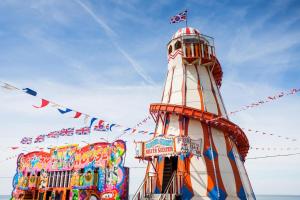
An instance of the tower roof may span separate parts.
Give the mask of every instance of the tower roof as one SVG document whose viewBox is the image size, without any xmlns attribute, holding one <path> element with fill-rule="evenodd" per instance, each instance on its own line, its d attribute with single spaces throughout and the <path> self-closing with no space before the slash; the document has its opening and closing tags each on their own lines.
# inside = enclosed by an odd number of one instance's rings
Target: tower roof
<svg viewBox="0 0 300 200">
<path fill-rule="evenodd" d="M 185 28 L 180 28 L 172 37 L 172 39 L 174 39 L 184 35 L 198 35 L 198 36 L 200 35 L 200 31 L 194 28 L 190 27 L 183 27 Z"/>
</svg>

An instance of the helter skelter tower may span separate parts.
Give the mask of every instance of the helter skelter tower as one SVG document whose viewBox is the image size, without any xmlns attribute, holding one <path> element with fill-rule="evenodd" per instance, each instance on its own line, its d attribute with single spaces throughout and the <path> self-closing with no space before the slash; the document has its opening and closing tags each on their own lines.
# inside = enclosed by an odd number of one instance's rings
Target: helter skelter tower
<svg viewBox="0 0 300 200">
<path fill-rule="evenodd" d="M 223 75 L 221 65 L 216 57 L 213 38 L 203 35 L 196 29 L 189 27 L 178 29 L 167 46 L 168 50 L 168 72 L 162 96 L 161 103 L 150 104 L 150 112 L 156 123 L 156 127 L 153 139 L 145 142 L 137 142 L 136 151 L 136 158 L 148 160 L 148 165 L 144 181 L 135 195 L 134 199 L 175 199 L 175 195 L 185 199 L 255 199 L 254 195 L 244 164 L 245 158 L 248 152 L 249 144 L 247 137 L 241 129 L 229 120 L 226 111 L 219 89 L 221 85 Z"/>
</svg>

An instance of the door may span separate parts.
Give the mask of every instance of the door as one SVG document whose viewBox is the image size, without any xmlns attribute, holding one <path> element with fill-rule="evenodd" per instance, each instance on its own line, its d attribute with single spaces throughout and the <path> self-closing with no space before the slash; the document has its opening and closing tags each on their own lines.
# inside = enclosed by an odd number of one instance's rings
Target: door
<svg viewBox="0 0 300 200">
<path fill-rule="evenodd" d="M 173 173 L 173 172 L 177 170 L 178 157 L 177 156 L 171 157 L 170 158 L 166 157 L 165 157 L 163 174 L 163 178 L 162 191 L 165 192 L 165 190 L 170 180 Z"/>
</svg>

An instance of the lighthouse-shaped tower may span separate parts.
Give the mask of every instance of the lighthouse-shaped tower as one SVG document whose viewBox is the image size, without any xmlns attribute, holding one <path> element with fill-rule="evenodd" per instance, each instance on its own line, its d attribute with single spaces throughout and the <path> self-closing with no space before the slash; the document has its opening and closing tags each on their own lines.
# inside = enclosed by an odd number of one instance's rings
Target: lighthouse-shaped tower
<svg viewBox="0 0 300 200">
<path fill-rule="evenodd" d="M 160 103 L 150 104 L 150 112 L 156 123 L 154 137 L 149 141 L 136 143 L 136 158 L 148 160 L 148 165 L 145 178 L 134 199 L 142 199 L 148 197 L 155 199 L 174 199 L 177 195 L 184 199 L 255 199 L 254 195 L 244 164 L 249 147 L 248 139 L 240 127 L 229 121 L 219 89 L 222 82 L 222 68 L 216 57 L 213 38 L 203 35 L 196 29 L 189 27 L 178 29 L 167 46 L 168 56 L 168 72 Z"/>
</svg>

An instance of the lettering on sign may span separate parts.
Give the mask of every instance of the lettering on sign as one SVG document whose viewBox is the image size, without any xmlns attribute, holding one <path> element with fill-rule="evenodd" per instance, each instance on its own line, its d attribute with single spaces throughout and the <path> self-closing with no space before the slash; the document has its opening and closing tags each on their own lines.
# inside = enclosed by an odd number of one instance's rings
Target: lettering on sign
<svg viewBox="0 0 300 200">
<path fill-rule="evenodd" d="M 191 153 L 196 156 L 199 157 L 201 156 L 202 140 L 203 139 L 194 140 L 189 137 L 176 137 L 175 140 L 176 148 L 176 152 L 179 153 Z"/>
<path fill-rule="evenodd" d="M 173 138 L 169 138 L 157 137 L 150 141 L 145 143 L 144 155 L 147 156 L 165 155 L 174 153 L 174 143 Z"/>
</svg>

